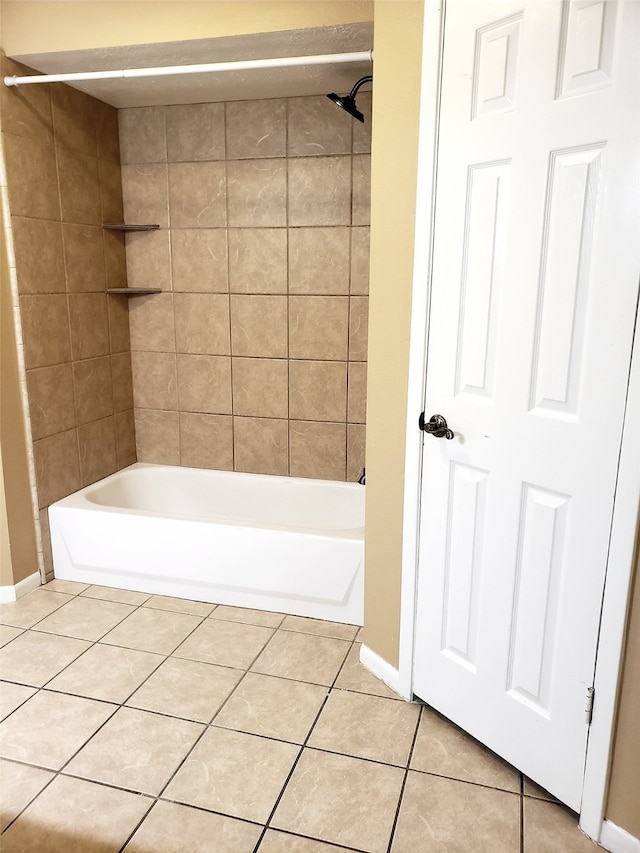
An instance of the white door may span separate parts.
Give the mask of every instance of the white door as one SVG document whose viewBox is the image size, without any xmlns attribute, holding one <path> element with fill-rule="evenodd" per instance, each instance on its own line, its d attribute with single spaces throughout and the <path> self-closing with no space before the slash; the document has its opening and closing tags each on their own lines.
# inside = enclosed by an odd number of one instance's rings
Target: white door
<svg viewBox="0 0 640 853">
<path fill-rule="evenodd" d="M 638 290 L 640 243 L 638 231 L 639 157 L 638 43 L 640 3 L 591 0 L 497 0 L 446 0 L 432 282 L 426 388 L 426 418 L 441 413 L 455 434 L 453 441 L 424 434 L 420 550 L 414 666 L 414 692 L 570 806 L 579 810 L 588 727 L 584 719 L 588 689 L 592 684 Z"/>
</svg>

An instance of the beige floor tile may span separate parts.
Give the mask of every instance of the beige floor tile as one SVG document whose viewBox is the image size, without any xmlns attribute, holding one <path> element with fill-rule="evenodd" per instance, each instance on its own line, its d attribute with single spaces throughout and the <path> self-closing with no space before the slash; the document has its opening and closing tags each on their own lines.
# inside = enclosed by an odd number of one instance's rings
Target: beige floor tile
<svg viewBox="0 0 640 853">
<path fill-rule="evenodd" d="M 523 779 L 523 791 L 524 795 L 538 799 L 546 800 L 552 802 L 559 802 L 550 793 L 525 776 Z"/>
<path fill-rule="evenodd" d="M 345 658 L 350 646 L 348 641 L 279 630 L 274 636 L 251 669 L 260 673 L 325 685 L 332 684 Z"/>
<path fill-rule="evenodd" d="M 65 768 L 66 772 L 96 781 L 119 786 L 144 793 L 157 795 L 185 757 L 203 730 L 202 725 L 129 708 L 121 708 L 111 719 Z"/>
<path fill-rule="evenodd" d="M 56 636 L 34 631 L 26 631 L 0 650 L 0 670 L 4 679 L 16 681 L 38 687 L 43 686 L 90 646 L 89 642 L 82 640 Z"/>
<path fill-rule="evenodd" d="M 404 770 L 354 758 L 305 749 L 271 822 L 274 828 L 287 830 L 321 840 L 375 853 L 386 853 L 399 799 L 404 774 Z"/>
<path fill-rule="evenodd" d="M 376 677 L 360 663 L 359 657 L 361 644 L 356 642 L 351 649 L 336 682 L 336 687 L 367 694 L 376 695 L 403 701 L 401 697 L 381 680 Z"/>
<path fill-rule="evenodd" d="M 330 844 L 277 831 L 270 830 L 266 833 L 257 853 L 345 853 L 346 847 L 337 847 Z"/>
<path fill-rule="evenodd" d="M 144 680 L 164 659 L 162 655 L 114 646 L 95 644 L 47 685 L 49 689 L 120 704 L 126 700 Z"/>
<path fill-rule="evenodd" d="M 101 639 L 102 643 L 162 654 L 171 654 L 201 621 L 201 617 L 185 614 L 144 608 L 140 608 L 132 613 L 122 622 Z"/>
<path fill-rule="evenodd" d="M 8 626 L 4 625 L 0 625 L 0 647 L 4 646 L 13 639 L 18 636 L 22 633 L 24 629 L 16 627 Z"/>
<path fill-rule="evenodd" d="M 174 656 L 241 669 L 248 669 L 274 632 L 267 628 L 258 626 L 212 619 L 207 619 L 185 640 L 175 652 Z"/>
<path fill-rule="evenodd" d="M 277 628 L 284 619 L 284 614 L 245 608 L 235 607 L 224 605 L 218 605 L 211 614 L 211 618 L 244 623 L 267 627 Z"/>
<path fill-rule="evenodd" d="M 579 830 L 577 816 L 564 806 L 526 797 L 524 801 L 524 853 L 572 853 L 596 853 L 600 848 Z"/>
<path fill-rule="evenodd" d="M 89 588 L 89 584 L 63 580 L 54 578 L 42 588 L 47 591 L 53 591 L 73 595 L 78 595 Z"/>
<path fill-rule="evenodd" d="M 124 853 L 180 853 L 185 850 L 191 853 L 209 853 L 214 850 L 223 853 L 252 853 L 261 831 L 261 827 L 235 819 L 202 811 L 180 804 L 158 801 L 128 844 L 124 849 Z"/>
<path fill-rule="evenodd" d="M 58 776 L 7 831 L 2 837 L 2 853 L 29 853 L 34 850 L 40 853 L 116 853 L 128 838 L 151 805 L 153 801 L 145 797 L 78 779 Z"/>
<path fill-rule="evenodd" d="M 56 611 L 38 623 L 37 630 L 76 638 L 96 641 L 113 628 L 134 610 L 133 606 L 103 600 L 75 597 Z"/>
<path fill-rule="evenodd" d="M 126 703 L 128 706 L 161 713 L 193 721 L 208 723 L 230 694 L 243 676 L 243 671 L 190 660 L 170 657 L 145 682 Z"/>
<path fill-rule="evenodd" d="M 392 847 L 392 853 L 414 853 L 419 850 L 423 853 L 500 853 L 520 853 L 520 799 L 517 795 L 463 782 L 409 771 Z"/>
<path fill-rule="evenodd" d="M 144 602 L 144 606 L 155 609 L 172 611 L 189 614 L 196 616 L 208 616 L 216 605 L 172 597 L 157 595 L 153 595 Z"/>
<path fill-rule="evenodd" d="M 427 707 L 423 707 L 417 739 L 411 761 L 411 768 L 417 770 L 518 793 L 520 789 L 520 775 L 515 769 L 482 745 L 441 716 Z"/>
<path fill-rule="evenodd" d="M 44 691 L 39 691 L 0 725 L 0 755 L 10 758 L 52 769 L 60 769 L 83 745 L 114 712 L 116 706 L 83 698 Z"/>
<path fill-rule="evenodd" d="M 266 821 L 279 795 L 298 753 L 298 746 L 218 728 L 210 728 L 205 734 L 165 791 L 164 796 L 170 799 L 258 822 Z"/>
<path fill-rule="evenodd" d="M 22 764 L 0 759 L 0 831 L 4 830 L 9 823 L 16 817 L 53 777 L 52 772 Z"/>
<path fill-rule="evenodd" d="M 306 738 L 327 694 L 326 687 L 248 672 L 233 695 L 215 719 L 214 725 L 301 744 Z"/>
<path fill-rule="evenodd" d="M 350 641 L 354 639 L 359 629 L 357 626 L 310 618 L 290 615 L 287 615 L 282 623 L 280 627 L 284 630 L 292 631 L 346 640 Z"/>
<path fill-rule="evenodd" d="M 389 699 L 333 689 L 308 742 L 309 746 L 353 756 L 406 767 L 421 708 L 415 703 L 399 702 Z"/>
<path fill-rule="evenodd" d="M 144 603 L 151 595 L 146 593 L 120 589 L 97 585 L 92 585 L 81 593 L 82 596 L 138 606 Z"/>
<path fill-rule="evenodd" d="M 4 719 L 17 708 L 21 705 L 36 692 L 35 688 L 3 681 L 0 684 L 0 720 Z"/>
<path fill-rule="evenodd" d="M 0 605 L 0 623 L 17 627 L 27 628 L 31 627 L 67 602 L 71 600 L 71 596 L 55 592 L 48 592 L 41 589 L 37 589 L 16 601 Z"/>
</svg>

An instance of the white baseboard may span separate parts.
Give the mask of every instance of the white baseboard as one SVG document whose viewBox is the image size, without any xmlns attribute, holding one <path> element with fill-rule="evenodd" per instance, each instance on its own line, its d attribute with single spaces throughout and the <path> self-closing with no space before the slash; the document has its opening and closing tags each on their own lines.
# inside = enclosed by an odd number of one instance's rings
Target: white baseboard
<svg viewBox="0 0 640 853">
<path fill-rule="evenodd" d="M 394 667 L 373 651 L 363 643 L 360 652 L 360 662 L 375 676 L 381 680 L 397 693 L 402 695 L 400 687 L 400 675 L 399 670 Z"/>
<path fill-rule="evenodd" d="M 14 585 L 10 585 L 0 586 L 0 603 L 8 603 L 13 602 L 40 586 L 42 582 L 39 572 L 36 572 Z"/>
<path fill-rule="evenodd" d="M 605 820 L 603 824 L 599 844 L 611 853 L 640 853 L 640 840 L 610 821 Z"/>
</svg>

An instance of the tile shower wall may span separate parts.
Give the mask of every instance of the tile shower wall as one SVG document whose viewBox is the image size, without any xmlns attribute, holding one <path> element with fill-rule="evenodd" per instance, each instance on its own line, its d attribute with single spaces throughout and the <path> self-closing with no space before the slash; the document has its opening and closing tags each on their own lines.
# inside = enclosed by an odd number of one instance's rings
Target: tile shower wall
<svg viewBox="0 0 640 853">
<path fill-rule="evenodd" d="M 125 216 L 127 222 L 160 224 L 160 231 L 126 235 L 128 286 L 163 288 L 161 294 L 131 299 L 130 317 L 137 451 L 139 461 L 340 480 L 358 478 L 364 462 L 369 247 L 370 93 L 361 93 L 357 102 L 367 113 L 367 124 L 357 123 L 323 96 L 284 99 L 128 109 L 119 110 Z"/>
<path fill-rule="evenodd" d="M 135 461 L 135 447 L 128 310 L 125 298 L 106 296 L 105 288 L 126 285 L 123 238 L 103 231 L 101 222 L 123 218 L 116 109 L 66 86 L 1 87 L 0 114 L 19 295 L 29 405 L 47 574 L 52 574 L 46 507 L 51 503 Z M 2 75 L 27 74 L 31 71 L 2 57 Z"/>
</svg>

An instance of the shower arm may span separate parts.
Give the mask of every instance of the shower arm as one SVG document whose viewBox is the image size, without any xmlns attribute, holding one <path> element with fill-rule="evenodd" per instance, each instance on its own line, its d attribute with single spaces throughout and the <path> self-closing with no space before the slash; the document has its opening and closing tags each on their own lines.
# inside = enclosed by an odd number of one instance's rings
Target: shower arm
<svg viewBox="0 0 640 853">
<path fill-rule="evenodd" d="M 367 75 L 358 80 L 353 87 L 348 97 L 354 100 L 357 93 L 361 87 L 365 84 L 373 81 L 373 75 Z M 371 54 L 373 53 L 371 50 Z"/>
<path fill-rule="evenodd" d="M 4 84 L 8 87 L 33 84 L 60 82 L 70 83 L 93 80 L 122 79 L 192 74 L 265 69 L 281 67 L 289 67 L 352 63 L 366 61 L 373 62 L 373 50 L 356 52 L 246 60 L 177 66 L 168 66 L 87 72 L 78 72 L 43 75 L 21 76 L 4 76 Z"/>
</svg>

